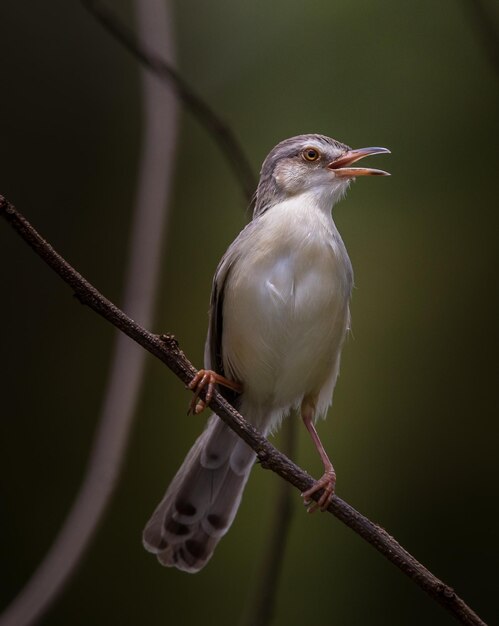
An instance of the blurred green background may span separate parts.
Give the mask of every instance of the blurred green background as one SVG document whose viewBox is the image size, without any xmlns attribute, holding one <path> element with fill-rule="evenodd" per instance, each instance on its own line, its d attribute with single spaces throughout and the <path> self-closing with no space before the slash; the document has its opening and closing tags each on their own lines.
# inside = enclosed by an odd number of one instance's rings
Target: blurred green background
<svg viewBox="0 0 499 626">
<path fill-rule="evenodd" d="M 271 147 L 283 138 L 305 132 L 321 132 L 357 147 L 383 144 L 394 154 L 370 162 L 393 173 L 390 179 L 359 180 L 334 213 L 354 265 L 353 332 L 346 345 L 333 411 L 319 430 L 338 472 L 338 494 L 393 534 L 407 549 L 459 593 L 487 621 L 496 618 L 498 540 L 496 510 L 498 467 L 497 337 L 498 203 L 498 77 L 486 56 L 464 1 L 276 1 L 185 0 L 174 3 L 179 70 L 233 127 L 257 168 Z M 139 67 L 76 2 L 27 0 L 0 4 L 0 189 L 78 269 L 111 299 L 120 302 L 140 143 Z M 0 595 L 3 606 L 17 593 L 48 549 L 80 484 L 100 408 L 114 337 L 114 329 L 73 299 L 68 288 L 0 221 L 1 364 L 0 477 L 1 490 Z M 184 417 L 189 393 L 151 356 L 123 476 L 102 527 L 70 585 L 43 622 L 52 625 L 237 623 L 256 575 L 279 478 L 255 467 L 237 519 L 207 568 L 195 577 L 163 568 L 141 547 L 141 530 L 205 420 Z M 274 625 L 329 624 L 453 624 L 451 617 L 364 542 L 329 515 L 306 516 L 298 494 L 277 602 Z M 218 260 L 245 221 L 243 198 L 215 144 L 191 117 L 182 114 L 172 211 L 154 332 L 174 331 L 190 359 L 201 365 L 211 278 Z M 316 476 L 321 470 L 317 456 L 301 426 L 297 461 Z M 107 3 L 133 26 L 132 5 L 116 0 Z"/>
</svg>

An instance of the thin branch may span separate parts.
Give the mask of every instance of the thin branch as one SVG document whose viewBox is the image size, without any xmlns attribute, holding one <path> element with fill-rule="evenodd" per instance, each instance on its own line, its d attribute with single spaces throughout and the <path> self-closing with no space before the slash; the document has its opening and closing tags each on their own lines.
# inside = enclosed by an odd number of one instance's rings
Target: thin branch
<svg viewBox="0 0 499 626">
<path fill-rule="evenodd" d="M 143 328 L 107 299 L 59 255 L 37 232 L 26 219 L 0 194 L 0 214 L 28 244 L 74 291 L 79 300 L 91 308 L 138 343 L 165 364 L 185 384 L 191 381 L 196 371 L 180 349 L 177 340 L 171 335 L 156 335 Z M 327 510 L 374 547 L 440 604 L 450 611 L 462 624 L 473 626 L 486 626 L 473 610 L 450 587 L 437 578 L 411 555 L 392 537 L 383 529 L 372 522 L 336 495 Z M 302 492 L 310 488 L 314 482 L 313 478 L 273 446 L 219 394 L 215 393 L 209 407 L 234 430 L 256 453 L 261 466 L 276 473 Z M 318 499 L 322 493 L 318 492 L 313 499 Z"/>
<path fill-rule="evenodd" d="M 23 626 L 38 621 L 63 590 L 88 548 L 112 496 L 121 471 L 143 376 L 146 353 L 122 333 L 118 333 L 98 425 L 82 483 L 69 512 L 48 552 L 24 587 L 0 617 L 1 626 Z M 175 145 L 178 107 L 175 96 L 164 90 L 155 77 L 143 71 L 143 135 L 133 222 L 131 227 L 129 261 L 125 276 L 125 290 L 122 307 L 134 318 L 146 326 L 151 324 L 155 304 L 160 265 L 161 243 L 166 234 L 164 226 L 168 218 L 168 196 L 172 181 L 173 152 Z M 163 0 L 139 0 L 138 4 L 138 25 L 139 35 L 143 41 L 152 39 L 154 45 L 172 55 L 173 47 L 167 6 Z"/>
<path fill-rule="evenodd" d="M 478 37 L 482 47 L 498 78 L 499 76 L 499 29 L 497 21 L 497 17 L 492 10 L 484 0 L 463 0 L 465 4 L 473 22 Z"/>
<path fill-rule="evenodd" d="M 173 88 L 176 94 L 185 107 L 190 111 L 198 122 L 203 125 L 213 140 L 217 143 L 234 175 L 244 193 L 247 203 L 251 202 L 257 183 L 251 166 L 239 142 L 231 129 L 202 98 L 198 96 L 172 65 L 137 40 L 133 33 L 106 7 L 98 0 L 81 0 L 83 4 L 92 15 L 101 23 L 103 27 L 125 47 L 142 65 Z"/>
</svg>

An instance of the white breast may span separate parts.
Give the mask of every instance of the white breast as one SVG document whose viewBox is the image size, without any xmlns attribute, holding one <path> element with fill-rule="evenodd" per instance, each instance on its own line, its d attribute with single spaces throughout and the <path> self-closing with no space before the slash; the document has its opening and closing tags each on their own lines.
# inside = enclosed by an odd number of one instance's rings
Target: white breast
<svg viewBox="0 0 499 626">
<path fill-rule="evenodd" d="M 259 224 L 250 237 L 241 241 L 244 250 L 230 273 L 226 287 L 224 310 L 223 352 L 226 370 L 243 383 L 247 399 L 280 410 L 286 410 L 300 402 L 304 395 L 310 394 L 317 398 L 319 413 L 324 413 L 329 405 L 337 375 L 341 347 L 349 322 L 348 306 L 352 284 L 352 270 L 344 245 L 334 225 L 330 212 L 318 204 L 315 197 L 303 194 L 273 207 L 259 218 Z"/>
</svg>

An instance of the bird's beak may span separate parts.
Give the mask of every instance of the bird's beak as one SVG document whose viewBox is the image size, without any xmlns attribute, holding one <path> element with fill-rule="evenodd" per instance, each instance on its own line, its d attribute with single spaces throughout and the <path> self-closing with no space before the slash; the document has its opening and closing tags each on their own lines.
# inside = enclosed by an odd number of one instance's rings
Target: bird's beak
<svg viewBox="0 0 499 626">
<path fill-rule="evenodd" d="M 332 162 L 327 165 L 329 169 L 334 170 L 336 177 L 344 177 L 349 178 L 370 175 L 387 176 L 391 175 L 387 172 L 382 170 L 369 168 L 355 168 L 348 166 L 367 156 L 375 154 L 389 154 L 391 150 L 381 147 L 369 147 L 355 150 L 350 150 L 346 152 Z"/>
</svg>

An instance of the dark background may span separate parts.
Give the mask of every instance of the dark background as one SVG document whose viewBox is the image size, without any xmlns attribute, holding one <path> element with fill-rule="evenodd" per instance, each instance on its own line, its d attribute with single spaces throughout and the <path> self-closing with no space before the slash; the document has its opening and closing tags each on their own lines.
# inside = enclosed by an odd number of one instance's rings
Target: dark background
<svg viewBox="0 0 499 626">
<path fill-rule="evenodd" d="M 369 162 L 392 172 L 391 179 L 359 180 L 334 213 L 354 265 L 353 332 L 345 347 L 341 374 L 330 419 L 319 428 L 338 473 L 338 494 L 389 531 L 423 563 L 460 593 L 485 620 L 493 620 L 496 606 L 498 545 L 495 512 L 498 472 L 497 334 L 498 132 L 498 77 L 485 54 L 466 2 L 324 1 L 273 0 L 251 2 L 182 0 L 174 4 L 179 70 L 235 129 L 257 170 L 268 150 L 282 138 L 305 132 L 326 133 L 354 147 L 384 145 L 393 153 Z M 0 189 L 78 269 L 111 299 L 120 302 L 140 139 L 139 69 L 133 59 L 99 27 L 77 2 L 27 0 L 0 4 Z M 0 364 L 1 603 L 6 604 L 18 592 L 49 547 L 80 484 L 100 408 L 114 337 L 114 329 L 73 299 L 69 290 L 4 223 L 0 223 Z M 102 527 L 78 571 L 43 623 L 56 625 L 237 623 L 258 568 L 278 478 L 256 467 L 235 523 L 207 568 L 195 577 L 163 568 L 140 546 L 142 528 L 205 419 L 184 417 L 189 395 L 164 367 L 151 357 L 123 476 Z M 364 542 L 329 515 L 306 516 L 296 493 L 295 510 L 278 598 L 275 625 L 326 624 L 453 624 L 452 618 Z M 244 200 L 215 144 L 191 117 L 182 114 L 169 238 L 166 244 L 154 332 L 174 331 L 191 360 L 201 365 L 211 276 L 223 251 L 244 224 Z M 301 426 L 297 461 L 317 476 L 321 471 L 317 456 Z M 132 25 L 131 4 L 116 1 L 107 3 Z"/>
</svg>

